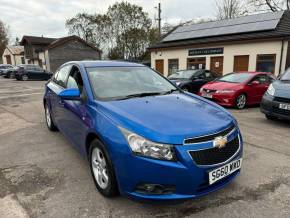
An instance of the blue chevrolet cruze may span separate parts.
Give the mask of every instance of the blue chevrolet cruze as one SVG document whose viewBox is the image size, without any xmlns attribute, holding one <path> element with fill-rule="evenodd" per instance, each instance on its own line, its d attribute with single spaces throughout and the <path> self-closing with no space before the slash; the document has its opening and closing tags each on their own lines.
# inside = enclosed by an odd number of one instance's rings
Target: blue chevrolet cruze
<svg viewBox="0 0 290 218">
<path fill-rule="evenodd" d="M 95 184 L 100 193 L 109 198 L 119 193 L 137 200 L 181 200 L 199 197 L 222 188 L 235 178 L 241 172 L 243 143 L 236 120 L 225 110 L 214 103 L 192 94 L 182 91 L 162 76 L 151 69 L 139 64 L 123 62 L 101 61 L 83 61 L 66 63 L 60 67 L 47 84 L 43 101 L 47 126 L 52 131 L 60 130 L 81 154 L 87 157 Z"/>
</svg>

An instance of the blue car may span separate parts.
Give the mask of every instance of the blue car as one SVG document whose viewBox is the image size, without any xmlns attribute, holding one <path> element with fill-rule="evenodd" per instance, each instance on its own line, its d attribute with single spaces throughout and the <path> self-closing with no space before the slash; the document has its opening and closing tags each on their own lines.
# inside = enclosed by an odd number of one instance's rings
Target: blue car
<svg viewBox="0 0 290 218">
<path fill-rule="evenodd" d="M 47 84 L 43 101 L 45 110 L 47 127 L 53 131 L 60 130 L 80 153 L 88 160 L 96 187 L 103 196 L 111 197 L 120 193 L 125 196 L 138 200 L 182 200 L 196 198 L 220 189 L 225 186 L 241 172 L 243 144 L 241 134 L 236 121 L 226 110 L 215 104 L 195 95 L 182 91 L 161 75 L 144 65 L 124 62 L 98 61 L 68 62 L 60 67 Z"/>
</svg>

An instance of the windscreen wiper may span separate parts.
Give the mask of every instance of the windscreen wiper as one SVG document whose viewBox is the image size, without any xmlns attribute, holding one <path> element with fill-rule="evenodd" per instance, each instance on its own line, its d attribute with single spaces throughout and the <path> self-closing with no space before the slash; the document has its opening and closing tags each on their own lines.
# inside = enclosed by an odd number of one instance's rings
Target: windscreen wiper
<svg viewBox="0 0 290 218">
<path fill-rule="evenodd" d="M 171 90 L 163 93 L 161 94 L 168 95 L 166 94 L 171 94 L 176 91 L 179 91 L 179 89 L 171 89 Z"/>
<path fill-rule="evenodd" d="M 151 96 L 161 95 L 164 93 L 160 92 L 152 92 L 148 93 L 144 92 L 146 93 L 141 93 L 128 95 L 117 99 L 119 100 L 123 100 L 133 98 L 137 98 Z"/>
</svg>

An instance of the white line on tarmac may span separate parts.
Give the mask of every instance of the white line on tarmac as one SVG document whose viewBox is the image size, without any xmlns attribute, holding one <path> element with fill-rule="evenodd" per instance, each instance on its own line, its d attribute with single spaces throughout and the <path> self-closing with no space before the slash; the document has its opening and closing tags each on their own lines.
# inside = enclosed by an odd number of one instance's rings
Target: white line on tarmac
<svg viewBox="0 0 290 218">
<path fill-rule="evenodd" d="M 20 97 L 33 95 L 37 95 L 44 94 L 43 92 L 38 92 L 40 93 L 34 93 L 26 94 L 16 95 L 6 96 L 0 97 L 0 99 L 4 99 L 15 98 Z"/>
</svg>

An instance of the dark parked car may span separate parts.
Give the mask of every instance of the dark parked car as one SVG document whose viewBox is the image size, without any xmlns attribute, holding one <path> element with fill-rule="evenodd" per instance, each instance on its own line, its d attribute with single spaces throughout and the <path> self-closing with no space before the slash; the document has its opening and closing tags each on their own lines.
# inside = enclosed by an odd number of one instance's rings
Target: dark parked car
<svg viewBox="0 0 290 218">
<path fill-rule="evenodd" d="M 4 75 L 3 76 L 6 74 L 7 70 L 11 69 L 12 67 L 13 69 L 13 66 L 8 64 L 1 64 L 0 67 L 0 75 Z"/>
<path fill-rule="evenodd" d="M 51 78 L 52 74 L 52 73 L 49 72 L 36 65 L 18 65 L 15 72 L 15 78 L 18 80 L 24 80 L 22 81 L 31 80 L 47 80 Z"/>
<path fill-rule="evenodd" d="M 270 85 L 267 91 L 263 97 L 263 99 L 261 103 L 261 110 L 265 115 L 268 119 L 274 119 L 278 118 L 290 120 L 290 68 L 288 68 L 288 70 L 277 80 Z"/>
<path fill-rule="evenodd" d="M 208 70 L 204 70 L 200 69 L 202 70 L 185 70 L 179 71 L 169 76 L 168 79 L 180 88 L 186 91 L 197 94 L 201 87 L 205 84 L 217 78 L 215 74 Z"/>
</svg>

